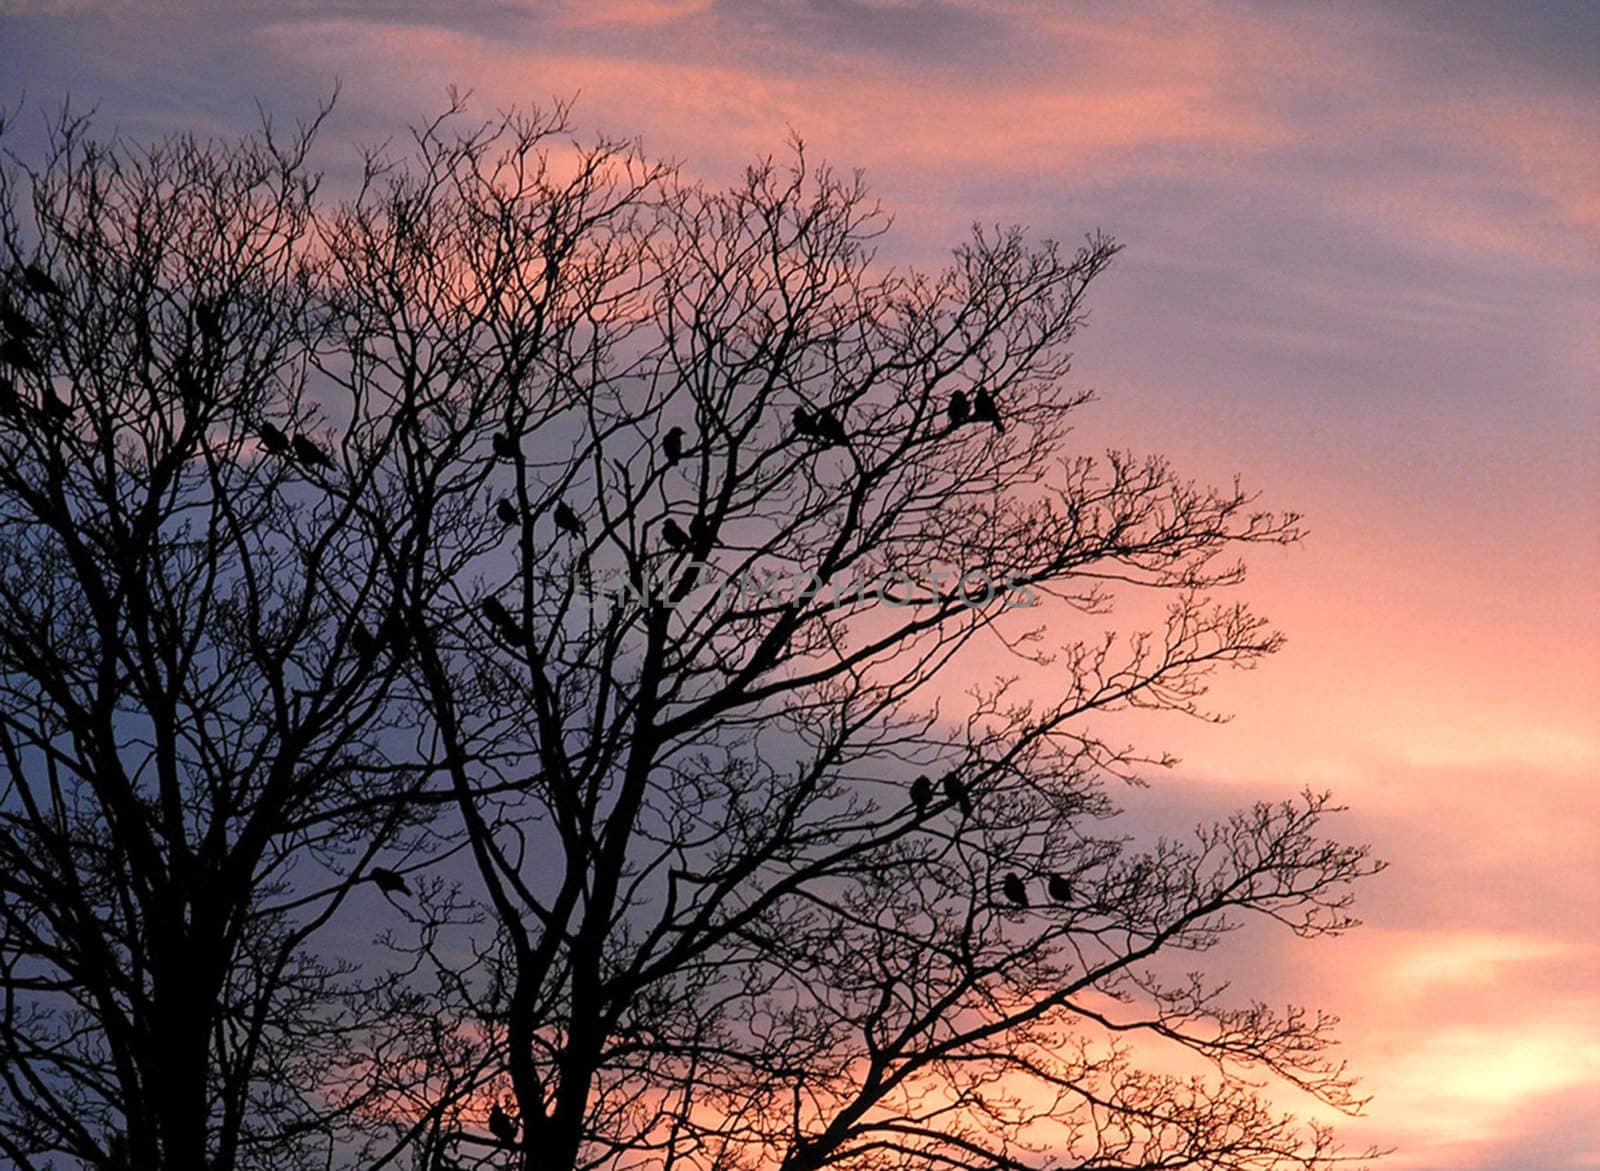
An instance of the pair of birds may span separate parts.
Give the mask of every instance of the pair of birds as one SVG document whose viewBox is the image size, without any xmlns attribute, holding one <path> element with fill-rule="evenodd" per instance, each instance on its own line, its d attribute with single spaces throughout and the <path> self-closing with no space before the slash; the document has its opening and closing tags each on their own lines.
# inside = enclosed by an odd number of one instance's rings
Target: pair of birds
<svg viewBox="0 0 1600 1171">
<path fill-rule="evenodd" d="M 792 415 L 795 432 L 798 436 L 822 441 L 825 446 L 848 444 L 849 437 L 844 425 L 831 409 L 823 408 L 815 412 L 811 412 L 802 407 L 796 407 Z"/>
<path fill-rule="evenodd" d="M 1001 890 L 1008 901 L 1019 908 L 1026 908 L 1031 906 L 1025 883 L 1019 875 L 1014 872 L 1008 872 L 1002 879 Z M 1047 890 L 1050 898 L 1057 903 L 1065 903 L 1071 898 L 1072 890 L 1071 883 L 1060 874 L 1051 874 L 1047 881 Z"/>
<path fill-rule="evenodd" d="M 1004 433 L 1004 425 L 993 397 L 985 388 L 979 388 L 970 401 L 965 392 L 958 390 L 952 393 L 946 412 L 950 431 L 969 423 L 990 422 L 998 432 Z"/>
<path fill-rule="evenodd" d="M 956 805 L 964 817 L 970 817 L 973 812 L 972 802 L 965 786 L 954 771 L 943 775 L 940 783 L 948 803 Z M 932 779 L 924 774 L 916 777 L 910 788 L 911 799 L 918 816 L 925 815 L 931 805 L 934 795 L 934 789 Z"/>
<path fill-rule="evenodd" d="M 690 520 L 687 532 L 675 519 L 668 518 L 662 523 L 661 530 L 662 538 L 669 547 L 675 551 L 685 551 L 696 545 L 708 545 L 715 537 L 716 526 L 704 517 L 697 515 Z"/>
<path fill-rule="evenodd" d="M 572 536 L 583 536 L 586 527 L 578 516 L 564 500 L 558 500 L 554 510 L 554 520 L 559 529 Z M 519 524 L 523 518 L 523 511 L 507 497 L 501 497 L 496 506 L 496 516 L 504 524 L 508 526 Z"/>
<path fill-rule="evenodd" d="M 270 454 L 279 456 L 290 455 L 305 466 L 322 469 L 332 468 L 334 462 L 330 455 L 305 434 L 298 432 L 292 438 L 270 422 L 261 421 L 258 433 L 262 448 Z"/>
<path fill-rule="evenodd" d="M 392 648 L 398 657 L 404 657 L 411 650 L 411 636 L 404 618 L 399 612 L 393 612 L 383 619 L 376 633 L 371 630 L 359 619 L 355 620 L 350 631 L 350 642 L 360 658 L 365 661 L 375 660 L 385 647 Z"/>
</svg>

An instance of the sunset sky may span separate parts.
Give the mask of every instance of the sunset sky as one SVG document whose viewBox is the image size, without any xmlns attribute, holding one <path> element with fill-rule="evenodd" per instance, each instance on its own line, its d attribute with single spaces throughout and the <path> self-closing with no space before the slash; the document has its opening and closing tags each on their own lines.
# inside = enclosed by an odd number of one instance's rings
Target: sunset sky
<svg viewBox="0 0 1600 1171">
<path fill-rule="evenodd" d="M 1245 595 L 1289 635 L 1288 648 L 1258 671 L 1222 679 L 1214 700 L 1237 717 L 1222 727 L 1170 719 L 1140 723 L 1141 746 L 1173 749 L 1182 765 L 1129 799 L 1131 824 L 1177 830 L 1243 802 L 1328 787 L 1350 808 L 1333 826 L 1392 864 L 1360 893 L 1361 930 L 1338 940 L 1301 943 L 1284 933 L 1249 933 L 1229 962 L 1248 994 L 1323 1006 L 1343 1017 L 1343 1051 L 1374 1099 L 1365 1118 L 1342 1127 L 1349 1145 L 1395 1146 L 1394 1171 L 1600 1169 L 1600 263 L 1600 6 L 1592 3 L 1054 3 L 1019 0 L 573 0 L 568 4 L 273 0 L 213 4 L 0 0 L 0 98 L 35 126 L 67 96 L 136 139 L 178 129 L 228 136 L 254 129 L 257 105 L 290 124 L 340 87 L 322 154 L 328 167 L 440 110 L 449 85 L 473 91 L 473 112 L 574 97 L 580 130 L 625 136 L 715 182 L 800 135 L 812 156 L 864 172 L 895 221 L 885 260 L 936 268 L 976 222 L 1020 225 L 1070 245 L 1099 228 L 1127 246 L 1094 292 L 1071 383 L 1098 391 L 1077 437 L 1087 451 L 1113 446 L 1165 453 L 1190 477 L 1226 483 L 1236 471 L 1272 505 L 1304 512 L 1310 536 L 1298 547 L 1256 551 Z"/>
</svg>

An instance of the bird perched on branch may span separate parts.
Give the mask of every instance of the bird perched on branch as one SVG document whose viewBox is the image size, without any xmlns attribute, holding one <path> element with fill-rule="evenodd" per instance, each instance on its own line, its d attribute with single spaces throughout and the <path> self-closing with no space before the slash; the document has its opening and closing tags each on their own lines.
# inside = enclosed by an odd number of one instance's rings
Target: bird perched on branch
<svg viewBox="0 0 1600 1171">
<path fill-rule="evenodd" d="M 383 892 L 387 894 L 410 894 L 411 892 L 403 876 L 393 870 L 383 867 L 372 867 L 369 872 L 368 877 Z"/>
<path fill-rule="evenodd" d="M 521 518 L 520 510 L 507 498 L 501 497 L 496 506 L 496 516 L 503 524 L 509 526 L 517 524 Z"/>
<path fill-rule="evenodd" d="M 918 815 L 924 814 L 931 803 L 933 796 L 933 785 L 931 779 L 924 774 L 916 777 L 911 786 L 910 791 L 911 799 Z"/>
<path fill-rule="evenodd" d="M 41 406 L 46 416 L 54 422 L 66 422 L 74 413 L 73 405 L 60 398 L 53 390 L 47 387 L 42 394 Z"/>
<path fill-rule="evenodd" d="M 948 772 L 942 779 L 942 784 L 947 800 L 957 805 L 963 816 L 970 817 L 973 811 L 971 801 L 966 788 L 954 772 Z"/>
<path fill-rule="evenodd" d="M 496 1139 L 503 1143 L 508 1144 L 514 1142 L 518 1131 L 518 1123 L 503 1111 L 500 1105 L 497 1101 L 493 1106 L 488 1121 L 489 1129 Z"/>
<path fill-rule="evenodd" d="M 576 513 L 563 501 L 557 501 L 554 512 L 554 519 L 558 528 L 570 535 L 581 536 L 585 531 L 583 523 Z"/>
<path fill-rule="evenodd" d="M 709 519 L 701 515 L 697 515 L 691 519 L 688 530 L 691 541 L 697 546 L 708 546 L 716 539 L 717 525 Z"/>
<path fill-rule="evenodd" d="M 320 468 L 332 468 L 333 460 L 323 449 L 307 436 L 302 433 L 297 433 L 292 440 L 292 449 L 297 459 L 306 466 Z"/>
<path fill-rule="evenodd" d="M 45 371 L 38 359 L 22 339 L 15 336 L 10 336 L 0 343 L 0 362 L 20 370 L 36 374 L 41 374 Z"/>
<path fill-rule="evenodd" d="M 0 300 L 0 323 L 10 337 L 25 341 L 37 336 L 40 331 L 8 298 Z"/>
<path fill-rule="evenodd" d="M 23 269 L 23 285 L 31 291 L 46 296 L 61 296 L 63 291 L 60 286 L 46 270 L 36 263 L 30 263 Z"/>
<path fill-rule="evenodd" d="M 356 620 L 352 625 L 350 632 L 350 641 L 358 656 L 364 660 L 369 660 L 376 657 L 381 647 L 379 640 L 360 620 Z"/>
<path fill-rule="evenodd" d="M 9 416 L 15 416 L 21 412 L 22 403 L 12 379 L 6 376 L 0 375 L 0 415 Z"/>
<path fill-rule="evenodd" d="M 491 441 L 493 451 L 498 458 L 509 460 L 515 459 L 519 453 L 519 447 L 516 440 L 510 435 L 502 432 L 496 432 L 493 436 Z"/>
<path fill-rule="evenodd" d="M 1004 424 L 1000 417 L 996 403 L 990 394 L 986 389 L 980 388 L 976 393 L 973 403 L 973 409 L 972 413 L 974 421 L 989 422 L 993 424 L 997 432 L 1004 433 Z"/>
<path fill-rule="evenodd" d="M 291 447 L 288 436 L 281 430 L 269 422 L 262 421 L 259 425 L 259 439 L 264 450 L 271 454 L 280 455 L 287 453 Z"/>
<path fill-rule="evenodd" d="M 1008 901 L 1019 907 L 1028 907 L 1029 901 L 1025 887 L 1020 877 L 1014 873 L 1007 873 L 1002 882 L 1002 892 Z"/>
<path fill-rule="evenodd" d="M 795 407 L 792 415 L 795 432 L 798 436 L 810 438 L 817 437 L 819 433 L 816 423 L 809 411 L 802 407 Z"/>
<path fill-rule="evenodd" d="M 674 519 L 668 518 L 661 526 L 662 537 L 668 546 L 675 550 L 682 550 L 688 547 L 690 543 L 690 537 Z"/>
<path fill-rule="evenodd" d="M 1072 891 L 1070 882 L 1059 874 L 1053 874 L 1049 876 L 1047 884 L 1048 893 L 1053 902 L 1064 903 L 1070 899 Z"/>
<path fill-rule="evenodd" d="M 222 328 L 220 315 L 215 307 L 208 301 L 197 299 L 193 302 L 193 313 L 202 339 L 208 343 L 216 343 L 221 340 Z"/>
<path fill-rule="evenodd" d="M 948 430 L 953 430 L 969 421 L 971 416 L 971 406 L 964 391 L 956 390 L 951 395 L 946 413 L 949 426 Z"/>
<path fill-rule="evenodd" d="M 674 426 L 667 431 L 663 437 L 661 447 L 669 467 L 676 466 L 683 457 L 683 451 L 684 429 L 679 426 Z"/>
<path fill-rule="evenodd" d="M 831 409 L 824 408 L 815 415 L 816 434 L 830 444 L 844 445 L 848 443 L 848 434 L 843 424 Z"/>
</svg>

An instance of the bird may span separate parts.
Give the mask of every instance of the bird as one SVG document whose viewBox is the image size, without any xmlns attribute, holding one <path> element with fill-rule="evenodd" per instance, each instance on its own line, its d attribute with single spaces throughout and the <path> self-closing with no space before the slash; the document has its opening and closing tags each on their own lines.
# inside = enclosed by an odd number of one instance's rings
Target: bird
<svg viewBox="0 0 1600 1171">
<path fill-rule="evenodd" d="M 43 366 L 21 338 L 14 336 L 10 336 L 0 343 L 0 361 L 15 368 L 37 374 L 43 374 Z"/>
<path fill-rule="evenodd" d="M 509 460 L 515 459 L 519 452 L 518 444 L 512 436 L 502 432 L 496 432 L 492 438 L 492 447 L 495 454 L 498 458 Z"/>
<path fill-rule="evenodd" d="M 956 390 L 951 395 L 946 413 L 951 431 L 968 422 L 971 415 L 971 407 L 964 391 Z"/>
<path fill-rule="evenodd" d="M 972 816 L 972 805 L 966 788 L 954 772 L 948 772 L 942 779 L 942 784 L 947 800 L 957 804 L 964 816 Z"/>
<path fill-rule="evenodd" d="M 369 877 L 381 891 L 387 894 L 403 893 L 409 895 L 411 891 L 403 876 L 393 870 L 382 867 L 373 867 L 369 872 Z"/>
<path fill-rule="evenodd" d="M 219 341 L 221 337 L 221 319 L 217 309 L 205 300 L 196 299 L 193 304 L 193 310 L 197 326 L 202 336 L 206 341 L 213 342 Z"/>
<path fill-rule="evenodd" d="M 7 415 L 14 416 L 20 412 L 22 405 L 20 398 L 17 394 L 15 384 L 12 379 L 6 376 L 0 376 L 0 415 Z"/>
<path fill-rule="evenodd" d="M 56 395 L 54 391 L 47 387 L 44 391 L 41 402 L 42 408 L 47 417 L 56 422 L 64 422 L 72 416 L 74 410 L 73 406 Z"/>
<path fill-rule="evenodd" d="M 818 412 L 815 418 L 816 431 L 820 437 L 824 439 L 830 444 L 838 444 L 842 445 L 848 443 L 848 435 L 842 423 L 830 409 L 825 408 Z"/>
<path fill-rule="evenodd" d="M 817 425 L 810 413 L 804 407 L 796 407 L 793 412 L 793 420 L 795 431 L 798 435 L 805 437 L 816 437 L 819 433 Z"/>
<path fill-rule="evenodd" d="M 508 526 L 517 524 L 521 518 L 521 514 L 508 498 L 501 497 L 496 506 L 496 516 L 504 524 Z"/>
<path fill-rule="evenodd" d="M 511 614 L 499 600 L 491 595 L 483 599 L 480 605 L 481 611 L 490 622 L 503 630 L 516 630 L 516 624 Z"/>
<path fill-rule="evenodd" d="M 678 465 L 683 455 L 683 449 L 684 429 L 679 426 L 674 426 L 665 433 L 662 440 L 662 451 L 665 456 L 669 467 Z"/>
<path fill-rule="evenodd" d="M 0 322 L 11 337 L 25 341 L 38 335 L 39 329 L 7 299 L 0 301 Z"/>
<path fill-rule="evenodd" d="M 975 421 L 983 421 L 992 423 L 997 431 L 1003 433 L 1004 429 L 1004 424 L 1000 417 L 997 406 L 993 398 L 986 389 L 979 388 L 974 396 L 972 416 Z"/>
<path fill-rule="evenodd" d="M 304 464 L 311 467 L 328 468 L 333 466 L 333 461 L 329 455 L 311 439 L 302 433 L 297 433 L 292 440 L 292 448 L 297 458 Z"/>
<path fill-rule="evenodd" d="M 1014 873 L 1007 873 L 1002 882 L 1002 893 L 1010 902 L 1019 907 L 1028 907 L 1029 901 L 1025 887 L 1020 877 Z"/>
<path fill-rule="evenodd" d="M 662 524 L 661 533 L 664 540 L 673 550 L 681 550 L 687 548 L 691 542 L 689 536 L 674 519 L 669 518 Z"/>
<path fill-rule="evenodd" d="M 277 455 L 285 454 L 290 450 L 291 446 L 288 436 L 281 430 L 269 422 L 262 421 L 259 426 L 259 436 L 262 446 L 267 452 Z"/>
<path fill-rule="evenodd" d="M 554 512 L 554 519 L 558 528 L 571 535 L 578 536 L 584 533 L 584 525 L 576 513 L 563 501 L 557 500 Z"/>
<path fill-rule="evenodd" d="M 380 640 L 366 626 L 363 622 L 358 620 L 353 623 L 350 633 L 350 640 L 353 647 L 360 658 L 366 661 L 375 657 L 381 648 Z"/>
<path fill-rule="evenodd" d="M 380 645 L 390 646 L 396 655 L 402 657 L 409 653 L 412 643 L 410 629 L 402 612 L 397 609 L 388 613 L 381 622 L 377 634 Z"/>
<path fill-rule="evenodd" d="M 717 527 L 713 521 L 701 515 L 697 515 L 691 519 L 688 530 L 689 535 L 693 543 L 697 546 L 709 546 L 715 539 Z"/>
<path fill-rule="evenodd" d="M 1048 892 L 1051 899 L 1057 902 L 1064 903 L 1070 899 L 1072 892 L 1071 883 L 1061 875 L 1052 873 L 1049 877 L 1047 884 Z"/>
<path fill-rule="evenodd" d="M 924 814 L 932 801 L 933 793 L 932 780 L 925 774 L 916 777 L 911 786 L 910 792 L 912 801 L 918 815 Z"/>
<path fill-rule="evenodd" d="M 518 1129 L 518 1123 L 503 1111 L 500 1105 L 497 1101 L 493 1106 L 488 1121 L 488 1127 L 492 1134 L 501 1142 L 509 1144 L 515 1140 Z"/>
<path fill-rule="evenodd" d="M 23 270 L 23 284 L 31 291 L 49 296 L 58 296 L 62 295 L 62 289 L 46 270 L 36 263 L 30 263 Z"/>
</svg>

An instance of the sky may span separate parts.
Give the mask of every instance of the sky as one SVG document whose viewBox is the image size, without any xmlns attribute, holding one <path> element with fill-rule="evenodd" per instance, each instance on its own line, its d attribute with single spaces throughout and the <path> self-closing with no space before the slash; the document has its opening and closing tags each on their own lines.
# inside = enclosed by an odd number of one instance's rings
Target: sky
<svg viewBox="0 0 1600 1171">
<path fill-rule="evenodd" d="M 1591 3 L 1051 3 L 1022 0 L 591 0 L 566 4 L 265 1 L 229 4 L 0 0 L 0 100 L 36 119 L 67 96 L 135 138 L 181 129 L 228 136 L 253 129 L 259 107 L 289 123 L 339 88 L 332 141 L 377 143 L 442 109 L 449 85 L 472 91 L 474 112 L 573 98 L 579 127 L 628 138 L 715 182 L 800 135 L 812 156 L 864 172 L 896 223 L 884 257 L 935 269 L 975 223 L 1016 224 L 1071 245 L 1098 228 L 1127 246 L 1095 290 L 1070 383 L 1098 391 L 1077 435 L 1084 447 L 1163 452 L 1194 479 L 1225 484 L 1237 472 L 1272 505 L 1304 512 L 1309 535 L 1298 547 L 1256 551 L 1245 596 L 1289 635 L 1285 650 L 1258 670 L 1222 680 L 1213 698 L 1233 722 L 1147 721 L 1138 733 L 1183 758 L 1174 772 L 1127 796 L 1135 824 L 1176 829 L 1244 802 L 1329 787 L 1349 809 L 1335 826 L 1391 863 L 1360 892 L 1358 932 L 1314 944 L 1251 932 L 1233 957 L 1264 999 L 1316 1004 L 1340 1015 L 1343 1050 L 1374 1101 L 1341 1131 L 1351 1145 L 1395 1146 L 1394 1171 L 1600 1169 L 1600 490 L 1600 7 Z"/>
</svg>

